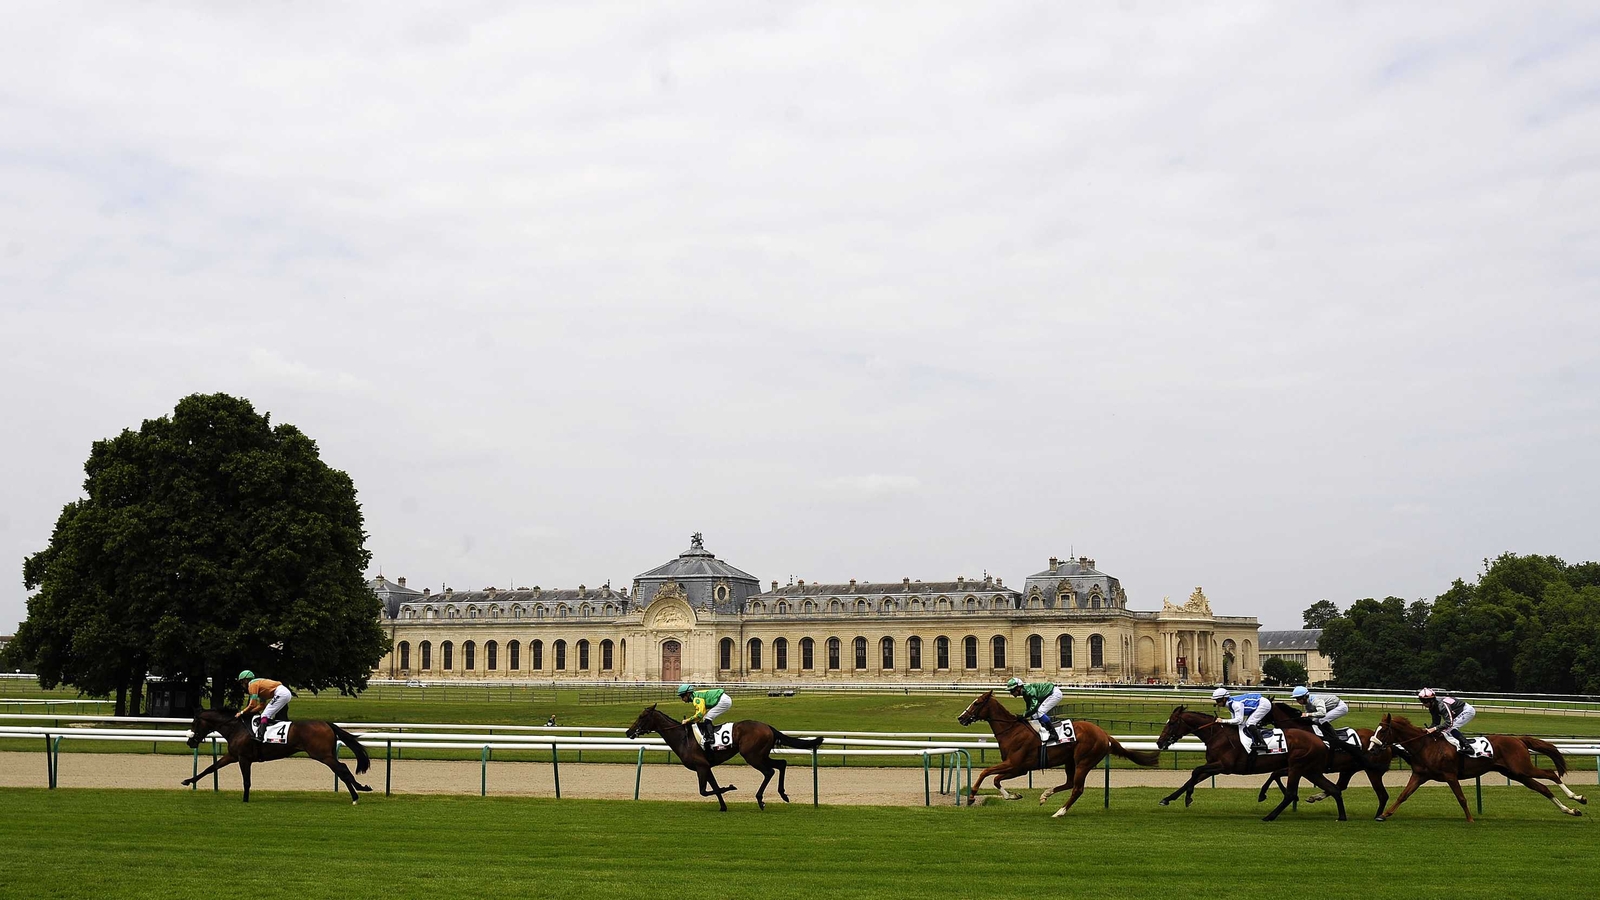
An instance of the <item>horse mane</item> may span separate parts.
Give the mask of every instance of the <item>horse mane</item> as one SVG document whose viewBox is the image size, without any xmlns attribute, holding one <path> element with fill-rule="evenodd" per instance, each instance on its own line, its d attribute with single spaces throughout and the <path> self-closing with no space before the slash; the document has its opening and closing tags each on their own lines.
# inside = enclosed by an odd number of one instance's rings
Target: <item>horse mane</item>
<svg viewBox="0 0 1600 900">
<path fill-rule="evenodd" d="M 1417 727 L 1404 716 L 1395 714 L 1389 714 L 1389 718 L 1392 723 L 1402 725 L 1408 727 L 1415 728 Z"/>
</svg>

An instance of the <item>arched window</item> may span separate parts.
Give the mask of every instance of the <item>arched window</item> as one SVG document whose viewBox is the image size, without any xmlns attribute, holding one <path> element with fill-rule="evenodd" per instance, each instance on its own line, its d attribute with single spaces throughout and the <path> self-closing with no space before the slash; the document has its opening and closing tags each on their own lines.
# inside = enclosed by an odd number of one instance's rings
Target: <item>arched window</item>
<svg viewBox="0 0 1600 900">
<path fill-rule="evenodd" d="M 1102 636 L 1098 634 L 1092 634 L 1089 639 L 1090 663 L 1091 668 L 1104 668 L 1104 640 Z"/>
<path fill-rule="evenodd" d="M 588 671 L 590 668 L 590 642 L 586 639 L 581 639 L 576 643 L 577 657 L 577 671 Z"/>
<path fill-rule="evenodd" d="M 780 600 L 777 604 L 777 614 L 782 615 L 787 615 L 789 612 L 789 606 L 786 601 Z"/>
<path fill-rule="evenodd" d="M 979 607 L 976 599 L 972 597 L 968 597 L 965 601 L 965 609 L 970 612 L 975 611 Z"/>
<path fill-rule="evenodd" d="M 509 669 L 513 671 L 520 671 L 521 657 L 521 646 L 519 641 L 514 640 L 509 642 L 507 646 Z"/>
<path fill-rule="evenodd" d="M 607 616 L 614 616 L 616 613 L 616 607 L 610 603 L 604 605 L 604 614 Z"/>
<path fill-rule="evenodd" d="M 885 636 L 880 641 L 881 668 L 885 670 L 891 670 L 895 668 L 895 643 L 893 638 Z"/>
<path fill-rule="evenodd" d="M 467 610 L 467 619 L 477 619 L 479 611 L 475 606 L 469 606 Z"/>
<path fill-rule="evenodd" d="M 1093 592 L 1090 597 L 1090 605 L 1092 609 L 1100 609 L 1102 604 L 1102 596 L 1097 592 Z"/>
<path fill-rule="evenodd" d="M 857 614 L 866 614 L 868 611 L 868 602 L 864 599 L 857 599 L 855 610 Z"/>
<path fill-rule="evenodd" d="M 1073 668 L 1073 636 L 1063 634 L 1058 639 L 1058 667 L 1065 670 Z"/>
<path fill-rule="evenodd" d="M 808 671 L 814 670 L 814 639 L 807 637 L 802 639 L 800 643 L 801 653 L 801 669 Z"/>
<path fill-rule="evenodd" d="M 1006 668 L 1006 641 L 1004 637 L 996 636 L 991 640 L 992 660 L 992 667 L 995 669 L 1001 669 Z"/>
<path fill-rule="evenodd" d="M 719 648 L 719 668 L 722 670 L 730 670 L 732 666 L 734 647 L 734 641 L 730 638 L 724 638 L 720 641 Z"/>
<path fill-rule="evenodd" d="M 529 667 L 530 671 L 535 671 L 543 669 L 543 643 L 539 640 L 532 640 L 529 646 L 530 658 Z"/>
<path fill-rule="evenodd" d="M 841 667 L 841 642 L 839 638 L 835 637 L 830 637 L 827 642 L 828 662 L 828 670 L 839 670 Z"/>
<path fill-rule="evenodd" d="M 398 647 L 399 661 L 400 668 L 404 670 L 409 670 L 410 666 L 410 646 L 409 642 L 401 641 Z"/>
<path fill-rule="evenodd" d="M 748 664 L 750 670 L 757 671 L 761 669 L 762 641 L 758 638 L 753 638 L 748 643 Z"/>
<path fill-rule="evenodd" d="M 816 606 L 814 602 L 810 600 L 805 600 L 803 606 L 802 611 L 808 615 L 813 614 L 816 610 Z"/>
<path fill-rule="evenodd" d="M 557 618 L 563 619 L 568 617 L 569 609 L 565 604 L 560 604 L 556 607 L 555 616 Z"/>
<path fill-rule="evenodd" d="M 522 618 L 524 613 L 524 609 L 521 605 L 512 606 L 512 617 L 518 619 Z"/>
<path fill-rule="evenodd" d="M 969 636 L 964 639 L 963 645 L 964 657 L 964 667 L 969 670 L 974 670 L 978 668 L 978 639 L 974 636 Z"/>
<path fill-rule="evenodd" d="M 889 599 L 885 599 L 880 603 L 879 610 L 880 614 L 886 614 L 893 613 L 896 608 L 894 601 Z"/>
<path fill-rule="evenodd" d="M 834 599 L 828 603 L 828 612 L 836 614 L 842 612 L 842 606 L 840 600 Z"/>
<path fill-rule="evenodd" d="M 453 670 L 454 652 L 453 642 L 445 641 L 442 645 L 442 654 L 443 670 L 448 671 Z"/>
<path fill-rule="evenodd" d="M 907 639 L 907 648 L 908 668 L 911 670 L 922 670 L 922 665 L 921 653 L 922 651 L 922 641 L 920 637 L 912 636 Z"/>
<path fill-rule="evenodd" d="M 501 611 L 498 605 L 490 606 L 489 617 L 497 619 L 500 618 Z"/>
<path fill-rule="evenodd" d="M 601 642 L 601 671 L 610 671 L 615 668 L 614 661 L 614 645 L 613 641 L 606 639 Z"/>
<path fill-rule="evenodd" d="M 554 670 L 563 671 L 566 669 L 567 657 L 567 643 L 563 640 L 558 640 L 553 643 Z"/>
<path fill-rule="evenodd" d="M 498 644 L 494 641 L 488 641 L 485 646 L 486 669 L 490 671 L 495 671 L 498 667 Z"/>
<path fill-rule="evenodd" d="M 936 663 L 936 669 L 943 670 L 948 670 L 950 667 L 950 642 L 948 637 L 940 636 L 935 639 Z"/>
<path fill-rule="evenodd" d="M 464 671 L 471 671 L 475 669 L 476 663 L 476 644 L 472 641 L 467 641 L 464 645 Z"/>
<path fill-rule="evenodd" d="M 579 612 L 580 617 L 587 618 L 591 616 L 591 607 L 586 603 L 580 605 Z"/>
<path fill-rule="evenodd" d="M 946 612 L 951 611 L 952 607 L 951 602 L 948 597 L 941 597 L 936 601 L 935 608 L 936 612 Z"/>
<path fill-rule="evenodd" d="M 867 640 L 863 637 L 857 637 L 853 642 L 854 669 L 859 671 L 867 668 Z"/>
<path fill-rule="evenodd" d="M 782 638 L 778 638 L 773 641 L 773 646 L 774 668 L 778 671 L 785 671 L 788 667 L 788 660 L 787 655 L 788 643 L 786 639 Z"/>
<path fill-rule="evenodd" d="M 535 614 L 535 618 L 542 619 L 546 616 L 546 608 L 542 605 L 534 607 Z"/>
<path fill-rule="evenodd" d="M 1028 651 L 1028 667 L 1031 669 L 1038 669 L 1043 668 L 1042 658 L 1043 654 L 1042 650 L 1043 644 L 1042 637 L 1038 635 L 1032 635 L 1027 639 Z"/>
<path fill-rule="evenodd" d="M 432 670 L 432 646 L 430 641 L 422 641 L 419 648 L 420 658 L 420 669 L 424 671 Z"/>
</svg>

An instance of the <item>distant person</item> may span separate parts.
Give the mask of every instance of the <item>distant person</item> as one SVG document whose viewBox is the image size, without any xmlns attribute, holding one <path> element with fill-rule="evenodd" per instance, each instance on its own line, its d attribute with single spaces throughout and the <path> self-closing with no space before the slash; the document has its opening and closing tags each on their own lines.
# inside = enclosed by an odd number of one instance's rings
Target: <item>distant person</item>
<svg viewBox="0 0 1600 900">
<path fill-rule="evenodd" d="M 724 690 L 714 688 L 700 691 L 696 691 L 691 684 L 683 683 L 677 688 L 677 695 L 685 702 L 694 705 L 690 715 L 683 719 L 684 724 L 694 723 L 698 725 L 701 735 L 705 752 L 710 754 L 715 725 L 715 720 L 729 710 L 732 704 L 731 697 Z"/>
<path fill-rule="evenodd" d="M 1015 676 L 1007 680 L 1006 688 L 1013 697 L 1022 697 L 1025 701 L 1025 710 L 1022 717 L 1023 721 L 1037 720 L 1042 728 L 1042 740 L 1048 741 L 1052 722 L 1049 714 L 1062 700 L 1063 696 L 1058 686 L 1050 682 L 1025 683 Z"/>
<path fill-rule="evenodd" d="M 1218 718 L 1218 725 L 1240 725 L 1241 743 L 1246 736 L 1250 739 L 1249 753 L 1252 758 L 1266 749 L 1264 739 L 1260 729 L 1260 724 L 1270 712 L 1271 703 L 1258 693 L 1246 693 L 1233 696 L 1226 688 L 1218 687 L 1213 693 L 1212 697 L 1216 705 L 1231 712 L 1231 717 L 1225 720 Z"/>
<path fill-rule="evenodd" d="M 557 726 L 557 719 L 555 714 L 551 714 L 545 723 L 545 727 L 553 727 Z"/>
<path fill-rule="evenodd" d="M 1346 743 L 1339 735 L 1338 729 L 1331 723 L 1350 712 L 1347 703 L 1332 693 L 1311 693 L 1306 686 L 1296 686 L 1290 696 L 1302 706 L 1306 716 L 1321 733 L 1331 747 L 1345 749 L 1365 764 L 1366 752 L 1358 743 Z"/>
<path fill-rule="evenodd" d="M 289 689 L 280 682 L 264 678 L 258 678 L 253 671 L 247 669 L 240 672 L 237 680 L 245 685 L 245 689 L 248 699 L 246 706 L 237 714 L 237 718 L 243 718 L 257 709 L 262 710 L 262 714 L 254 721 L 256 738 L 258 742 L 264 741 L 264 733 L 266 728 L 291 700 L 293 696 Z"/>
<path fill-rule="evenodd" d="M 1425 687 L 1418 692 L 1418 698 L 1431 714 L 1431 727 L 1427 728 L 1427 733 L 1445 732 L 1454 738 L 1463 754 L 1470 752 L 1469 746 L 1460 729 L 1475 717 L 1476 711 L 1470 704 L 1453 697 L 1437 695 L 1434 689 Z"/>
</svg>

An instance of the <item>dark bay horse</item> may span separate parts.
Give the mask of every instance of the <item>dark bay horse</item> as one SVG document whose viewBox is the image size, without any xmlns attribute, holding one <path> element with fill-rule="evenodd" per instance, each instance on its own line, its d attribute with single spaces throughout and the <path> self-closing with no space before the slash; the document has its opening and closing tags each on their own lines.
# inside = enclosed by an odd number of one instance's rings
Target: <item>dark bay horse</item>
<svg viewBox="0 0 1600 900">
<path fill-rule="evenodd" d="M 733 723 L 733 746 L 706 754 L 695 729 L 661 712 L 654 703 L 643 711 L 625 733 L 630 740 L 649 732 L 658 733 L 686 767 L 697 774 L 701 796 L 716 795 L 721 811 L 728 811 L 722 794 L 738 789 L 733 784 L 719 788 L 711 769 L 737 755 L 765 776 L 756 794 L 758 806 L 764 810 L 764 791 L 776 772 L 778 779 L 778 793 L 784 802 L 790 802 L 783 783 L 787 761 L 770 755 L 775 746 L 812 750 L 824 743 L 822 738 L 794 738 L 782 733 L 772 726 L 755 720 L 744 720 Z"/>
<path fill-rule="evenodd" d="M 1049 747 L 1043 766 L 1040 762 L 1041 742 L 1035 730 L 994 697 L 994 691 L 988 691 L 975 700 L 957 719 L 964 727 L 981 720 L 989 724 L 999 746 L 1002 760 L 982 771 L 969 790 L 967 805 L 974 804 L 978 785 L 993 775 L 993 784 L 1003 798 L 1011 800 L 1021 796 L 1009 793 L 1000 783 L 1005 779 L 1061 765 L 1067 770 L 1067 782 L 1041 793 L 1040 806 L 1055 793 L 1071 788 L 1072 792 L 1066 802 L 1052 817 L 1062 817 L 1083 793 L 1088 775 L 1109 753 L 1129 759 L 1141 766 L 1152 767 L 1159 763 L 1159 754 L 1152 751 L 1127 750 L 1097 725 L 1086 720 L 1072 719 L 1077 742 Z"/>
<path fill-rule="evenodd" d="M 1327 773 L 1339 773 L 1338 788 L 1342 793 L 1356 773 L 1364 771 L 1378 798 L 1377 814 L 1380 818 L 1389 796 L 1382 779 L 1392 763 L 1393 751 L 1389 746 L 1367 751 L 1364 760 L 1343 747 L 1338 746 L 1331 748 Z M 1310 731 L 1316 736 L 1321 737 L 1303 711 L 1289 704 L 1273 703 L 1270 720 L 1280 729 Z M 1265 801 L 1268 787 L 1275 782 L 1281 790 L 1286 790 L 1282 779 L 1284 772 L 1280 771 L 1275 773 L 1263 784 L 1257 802 Z M 1371 741 L 1373 730 L 1357 728 L 1356 732 L 1363 748 Z M 1315 803 L 1328 797 L 1323 791 L 1306 799 L 1308 803 Z"/>
<path fill-rule="evenodd" d="M 1562 780 L 1568 766 L 1559 748 L 1532 736 L 1492 734 L 1485 736 L 1493 747 L 1493 756 L 1487 759 L 1475 757 L 1464 759 L 1441 733 L 1427 731 L 1402 716 L 1386 714 L 1370 740 L 1369 747 L 1387 746 L 1406 749 L 1412 768 L 1410 780 L 1392 806 L 1377 817 L 1383 822 L 1424 783 L 1431 780 L 1443 781 L 1450 786 L 1469 822 L 1475 821 L 1460 786 L 1460 780 L 1496 771 L 1546 797 L 1564 813 L 1573 816 L 1581 816 L 1581 811 L 1566 806 L 1535 778 L 1555 782 L 1568 797 L 1584 805 L 1587 799 L 1569 790 Z M 1554 762 L 1554 770 L 1538 768 L 1533 763 L 1530 751 L 1544 754 Z"/>
<path fill-rule="evenodd" d="M 1193 733 L 1206 744 L 1206 763 L 1193 769 L 1188 783 L 1159 802 L 1163 807 L 1181 795 L 1187 807 L 1192 802 L 1194 787 L 1205 778 L 1217 775 L 1250 775 L 1285 771 L 1289 779 L 1282 801 L 1263 821 L 1273 821 L 1297 798 L 1299 781 L 1305 778 L 1335 798 L 1341 822 L 1347 818 L 1340 789 L 1323 777 L 1330 752 L 1319 738 L 1306 731 L 1284 731 L 1287 752 L 1278 754 L 1261 753 L 1252 758 L 1234 726 L 1219 723 L 1215 716 L 1187 709 L 1180 705 L 1174 710 L 1157 741 L 1158 746 L 1163 750 L 1185 735 Z"/>
<path fill-rule="evenodd" d="M 371 765 L 368 752 L 353 735 L 331 722 L 305 720 L 291 722 L 285 744 L 264 744 L 255 740 L 253 730 L 247 722 L 227 710 L 203 710 L 194 718 L 187 744 L 192 748 L 214 731 L 228 742 L 228 751 L 224 756 L 192 778 L 183 780 L 182 784 L 188 786 L 217 770 L 237 762 L 241 771 L 244 802 L 248 802 L 251 782 L 251 767 L 254 763 L 282 759 L 302 751 L 331 769 L 348 790 L 353 804 L 358 802 L 358 792 L 370 792 L 371 788 L 356 781 L 347 766 L 336 757 L 337 743 L 343 743 L 354 754 L 357 761 L 356 773 L 366 773 Z"/>
</svg>

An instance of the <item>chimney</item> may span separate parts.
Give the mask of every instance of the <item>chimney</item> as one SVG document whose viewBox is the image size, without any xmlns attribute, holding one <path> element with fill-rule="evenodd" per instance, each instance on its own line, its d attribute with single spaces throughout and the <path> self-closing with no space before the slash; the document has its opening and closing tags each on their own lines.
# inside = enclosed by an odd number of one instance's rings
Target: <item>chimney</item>
<svg viewBox="0 0 1600 900">
<path fill-rule="evenodd" d="M 580 584 L 578 588 L 578 596 L 582 598 L 586 597 L 586 587 L 584 584 Z"/>
<path fill-rule="evenodd" d="M 453 596 L 453 589 L 447 586 L 445 589 L 445 594 L 446 598 Z"/>
<path fill-rule="evenodd" d="M 805 583 L 804 579 L 799 579 L 797 583 L 799 587 L 804 587 Z"/>
<path fill-rule="evenodd" d="M 1053 572 L 1059 567 L 1059 559 L 1053 556 L 1049 558 L 1049 570 Z"/>
<path fill-rule="evenodd" d="M 489 598 L 492 599 L 496 596 L 497 592 L 497 587 L 491 586 L 486 588 L 486 592 Z"/>
<path fill-rule="evenodd" d="M 903 592 L 910 592 L 910 587 L 911 581 L 909 577 L 905 577 L 903 580 Z"/>
<path fill-rule="evenodd" d="M 852 591 L 856 590 L 855 589 L 857 584 L 857 580 L 853 578 L 849 581 Z"/>
<path fill-rule="evenodd" d="M 406 587 L 406 578 L 402 575 L 398 580 L 398 585 L 403 588 Z"/>
<path fill-rule="evenodd" d="M 996 587 L 1003 587 L 1003 579 L 997 577 L 995 580 Z"/>
<path fill-rule="evenodd" d="M 777 591 L 779 586 L 778 581 L 772 580 L 771 584 L 771 588 L 773 592 Z"/>
<path fill-rule="evenodd" d="M 426 596 L 431 596 L 431 587 L 425 587 L 422 592 L 423 596 L 428 597 Z"/>
<path fill-rule="evenodd" d="M 965 575 L 958 575 L 957 580 L 958 589 L 963 588 L 965 580 Z"/>
</svg>

